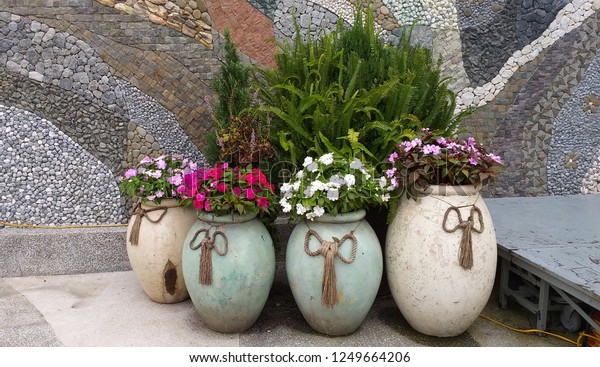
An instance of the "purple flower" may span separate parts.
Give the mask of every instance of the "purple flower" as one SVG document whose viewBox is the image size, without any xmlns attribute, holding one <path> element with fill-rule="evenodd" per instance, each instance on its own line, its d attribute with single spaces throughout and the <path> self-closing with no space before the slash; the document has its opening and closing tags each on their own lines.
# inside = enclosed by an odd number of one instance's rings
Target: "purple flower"
<svg viewBox="0 0 600 367">
<path fill-rule="evenodd" d="M 421 146 L 422 144 L 422 140 L 418 138 L 413 139 L 410 143 L 411 147 L 413 148 L 417 146 Z"/>
<path fill-rule="evenodd" d="M 441 151 L 440 147 L 436 145 L 432 145 L 428 144 L 423 147 L 423 153 L 426 154 L 431 154 L 435 156 L 440 154 L 441 152 Z"/>
<path fill-rule="evenodd" d="M 127 180 L 128 179 L 136 175 L 137 173 L 136 169 L 129 169 L 125 172 L 124 176 Z"/>
<path fill-rule="evenodd" d="M 197 170 L 197 164 L 194 162 L 190 161 L 189 164 L 189 168 L 193 171 Z"/>
<path fill-rule="evenodd" d="M 179 173 L 175 175 L 166 179 L 167 183 L 177 186 L 181 185 L 182 181 L 182 177 Z"/>
<path fill-rule="evenodd" d="M 162 198 L 164 196 L 164 192 L 160 190 L 158 190 L 157 192 L 156 190 L 155 196 L 158 198 Z"/>
<path fill-rule="evenodd" d="M 493 161 L 497 163 L 501 164 L 503 163 L 501 157 L 490 153 L 485 156 L 489 158 Z"/>
<path fill-rule="evenodd" d="M 469 137 L 467 140 L 466 145 L 469 146 L 473 147 L 475 144 L 475 139 L 473 137 Z"/>
<path fill-rule="evenodd" d="M 148 164 L 152 162 L 152 159 L 148 156 L 144 157 L 140 162 L 140 164 Z"/>
<path fill-rule="evenodd" d="M 473 157 L 472 157 L 469 159 L 469 163 L 474 166 L 478 165 L 478 164 L 477 160 Z"/>
<path fill-rule="evenodd" d="M 443 137 L 441 137 L 437 139 L 436 142 L 443 147 L 446 147 L 447 145 L 447 140 Z"/>
<path fill-rule="evenodd" d="M 405 141 L 406 142 L 402 142 L 401 144 L 404 148 L 404 152 L 409 152 L 412 148 L 411 142 Z"/>
<path fill-rule="evenodd" d="M 393 152 L 390 156 L 388 160 L 392 163 L 396 162 L 395 161 L 398 157 L 398 156 L 397 152 Z"/>
<path fill-rule="evenodd" d="M 166 162 L 163 159 L 159 159 L 156 163 L 157 167 L 160 169 L 165 169 L 167 165 L 166 166 Z"/>
<path fill-rule="evenodd" d="M 386 171 L 386 175 L 388 178 L 392 178 L 393 177 L 396 170 L 397 170 L 394 166 L 393 168 L 389 169 Z"/>
</svg>

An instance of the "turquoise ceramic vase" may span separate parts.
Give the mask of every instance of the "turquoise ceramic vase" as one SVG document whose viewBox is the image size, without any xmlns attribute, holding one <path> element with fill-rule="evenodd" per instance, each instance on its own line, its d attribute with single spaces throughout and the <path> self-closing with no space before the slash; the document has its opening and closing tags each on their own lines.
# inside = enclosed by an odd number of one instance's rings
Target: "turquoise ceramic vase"
<svg viewBox="0 0 600 367">
<path fill-rule="evenodd" d="M 197 220 L 192 226 L 185 241 L 182 256 L 183 275 L 191 299 L 203 322 L 211 329 L 219 332 L 230 333 L 240 332 L 251 327 L 259 316 L 266 302 L 273 282 L 275 269 L 275 254 L 272 239 L 264 224 L 256 218 L 256 214 L 215 216 L 209 213 L 200 213 Z"/>
<path fill-rule="evenodd" d="M 354 332 L 361 324 L 368 313 L 376 297 L 382 276 L 383 262 L 381 247 L 375 232 L 365 219 L 365 211 L 361 210 L 336 216 L 326 214 L 311 221 L 302 221 L 297 224 L 289 239 L 286 252 L 286 265 L 288 280 L 295 300 L 304 318 L 314 330 L 329 335 L 345 335 Z"/>
</svg>

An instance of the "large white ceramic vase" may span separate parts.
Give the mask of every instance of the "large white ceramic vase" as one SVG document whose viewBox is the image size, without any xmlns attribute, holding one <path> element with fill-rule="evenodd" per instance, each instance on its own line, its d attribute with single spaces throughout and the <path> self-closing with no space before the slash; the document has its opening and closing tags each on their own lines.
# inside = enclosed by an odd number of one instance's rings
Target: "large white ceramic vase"
<svg viewBox="0 0 600 367">
<path fill-rule="evenodd" d="M 196 211 L 190 207 L 180 207 L 176 199 L 165 199 L 159 205 L 152 203 L 143 203 L 134 213 L 129 223 L 127 231 L 127 252 L 132 269 L 139 283 L 149 298 L 158 303 L 173 303 L 180 302 L 189 298 L 182 272 L 182 251 L 185 239 L 190 228 L 196 219 Z"/>
<path fill-rule="evenodd" d="M 471 186 L 442 186 L 432 185 L 426 193 L 415 200 L 403 196 L 397 214 L 388 228 L 385 255 L 387 277 L 393 297 L 403 316 L 414 329 L 424 334 L 442 337 L 456 336 L 465 332 L 476 319 L 487 303 L 491 293 L 496 273 L 497 247 L 492 219 L 478 188 Z M 472 256 L 468 253 L 471 248 Z"/>
</svg>

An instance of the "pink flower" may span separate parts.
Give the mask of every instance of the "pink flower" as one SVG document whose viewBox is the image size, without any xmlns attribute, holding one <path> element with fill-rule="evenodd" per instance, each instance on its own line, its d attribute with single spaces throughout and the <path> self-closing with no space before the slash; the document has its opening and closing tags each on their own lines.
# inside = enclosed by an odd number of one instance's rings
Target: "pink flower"
<svg viewBox="0 0 600 367">
<path fill-rule="evenodd" d="M 436 142 L 443 147 L 445 147 L 447 144 L 447 140 L 443 137 L 441 137 L 437 139 Z"/>
<path fill-rule="evenodd" d="M 143 158 L 140 162 L 140 164 L 148 164 L 152 162 L 152 159 L 149 157 L 147 156 Z"/>
<path fill-rule="evenodd" d="M 236 196 L 241 196 L 241 189 L 239 187 L 235 187 L 234 189 L 233 187 L 233 192 L 234 192 Z"/>
<path fill-rule="evenodd" d="M 183 184 L 182 186 L 177 187 L 177 193 L 181 195 L 182 194 L 185 192 L 186 188 Z"/>
<path fill-rule="evenodd" d="M 489 158 L 493 161 L 499 164 L 501 164 L 503 163 L 501 157 L 490 153 L 485 156 Z"/>
<path fill-rule="evenodd" d="M 216 187 L 218 191 L 224 193 L 227 189 L 227 185 L 223 182 L 219 182 Z"/>
<path fill-rule="evenodd" d="M 167 166 L 165 161 L 161 159 L 160 159 L 156 162 L 156 166 L 160 169 L 165 169 L 166 167 Z"/>
<path fill-rule="evenodd" d="M 156 190 L 155 196 L 158 198 L 162 198 L 164 196 L 164 192 L 160 190 L 158 190 L 157 192 Z"/>
<path fill-rule="evenodd" d="M 469 160 L 469 162 L 470 164 L 475 166 L 479 164 L 478 163 L 477 160 L 473 157 L 472 156 Z"/>
<path fill-rule="evenodd" d="M 268 199 L 265 197 L 260 197 L 262 198 L 258 198 L 257 204 L 259 207 L 268 208 L 269 204 L 268 203 Z"/>
<path fill-rule="evenodd" d="M 245 191 L 245 195 L 247 199 L 252 200 L 255 198 L 255 193 L 253 189 L 251 188 L 247 188 Z"/>
<path fill-rule="evenodd" d="M 204 209 L 206 212 L 210 212 L 211 211 L 210 202 L 209 200 L 206 200 L 204 204 Z"/>
<path fill-rule="evenodd" d="M 431 154 L 435 156 L 440 154 L 441 152 L 441 150 L 439 146 L 435 145 L 428 145 L 430 144 L 423 146 L 423 153 L 426 154 Z"/>
<path fill-rule="evenodd" d="M 467 140 L 466 144 L 467 146 L 471 146 L 471 147 L 475 145 L 475 139 L 473 137 L 469 137 Z"/>
<path fill-rule="evenodd" d="M 138 172 L 134 169 L 129 169 L 125 172 L 124 176 L 127 180 L 128 179 L 136 175 L 137 173 Z"/>
<path fill-rule="evenodd" d="M 422 144 L 422 143 L 421 139 L 417 138 L 413 139 L 410 143 L 411 147 L 413 148 L 417 146 L 421 146 Z"/>
<path fill-rule="evenodd" d="M 253 185 L 257 183 L 258 182 L 257 177 L 252 174 L 248 173 L 250 174 L 246 174 L 245 179 L 245 180 L 249 185 Z"/>
<path fill-rule="evenodd" d="M 394 166 L 393 168 L 389 169 L 386 171 L 386 175 L 388 178 L 392 178 L 394 175 L 396 170 L 397 170 Z"/>
<path fill-rule="evenodd" d="M 393 152 L 390 156 L 388 160 L 390 161 L 388 162 L 394 163 L 395 161 L 398 157 L 398 156 L 397 152 Z"/>
</svg>

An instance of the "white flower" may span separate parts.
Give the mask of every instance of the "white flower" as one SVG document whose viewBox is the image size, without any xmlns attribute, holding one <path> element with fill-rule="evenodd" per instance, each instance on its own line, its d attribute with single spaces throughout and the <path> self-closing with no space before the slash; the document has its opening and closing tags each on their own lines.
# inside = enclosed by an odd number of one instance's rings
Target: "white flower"
<svg viewBox="0 0 600 367">
<path fill-rule="evenodd" d="M 285 213 L 287 213 L 291 211 L 292 207 L 289 203 L 285 198 L 284 198 L 279 201 L 279 202 L 282 207 L 282 211 Z"/>
<path fill-rule="evenodd" d="M 304 191 L 304 196 L 307 198 L 311 198 L 314 194 L 315 191 L 312 186 L 309 185 Z"/>
<path fill-rule="evenodd" d="M 344 183 L 343 179 L 341 183 L 335 182 L 330 182 L 326 183 L 326 188 L 327 190 L 332 189 L 339 189 L 342 185 Z"/>
<path fill-rule="evenodd" d="M 388 202 L 390 198 L 390 196 L 387 192 L 386 194 L 382 195 L 381 196 L 382 201 L 384 202 Z"/>
<path fill-rule="evenodd" d="M 301 170 L 297 172 L 296 177 L 296 178 L 301 179 L 304 177 L 304 172 L 305 171 Z"/>
<path fill-rule="evenodd" d="M 299 190 L 300 185 L 300 181 L 297 181 L 292 184 L 292 188 L 294 192 L 298 192 Z"/>
<path fill-rule="evenodd" d="M 338 200 L 339 196 L 339 190 L 337 189 L 331 189 L 327 191 L 327 198 L 332 201 L 334 201 Z"/>
<path fill-rule="evenodd" d="M 380 188 L 384 188 L 387 184 L 387 180 L 385 176 L 381 176 L 383 177 L 380 177 L 378 181 Z"/>
<path fill-rule="evenodd" d="M 391 185 L 387 187 L 387 191 L 392 191 L 396 188 L 392 185 Z"/>
<path fill-rule="evenodd" d="M 351 174 L 347 174 L 344 176 L 344 180 L 349 189 L 350 188 L 355 184 L 355 176 Z"/>
<path fill-rule="evenodd" d="M 326 184 L 319 180 L 316 180 L 311 183 L 312 189 L 314 191 L 323 191 L 327 189 Z"/>
<path fill-rule="evenodd" d="M 343 178 L 337 174 L 334 175 L 329 178 L 329 183 L 335 185 L 337 186 L 335 187 L 340 187 L 340 186 L 345 184 L 345 182 Z"/>
<path fill-rule="evenodd" d="M 312 157 L 308 156 L 306 157 L 305 158 L 303 164 L 304 167 L 306 167 L 312 163 L 313 163 L 313 161 Z"/>
<path fill-rule="evenodd" d="M 317 215 L 313 212 L 310 212 L 306 214 L 306 217 L 307 219 L 312 221 Z"/>
<path fill-rule="evenodd" d="M 284 193 L 288 192 L 292 189 L 292 185 L 289 183 L 285 183 L 283 184 L 282 184 L 281 188 L 281 192 Z"/>
<path fill-rule="evenodd" d="M 350 163 L 350 168 L 353 169 L 357 169 L 363 171 L 362 169 L 363 165 L 361 161 L 357 158 L 354 158 L 354 161 Z"/>
<path fill-rule="evenodd" d="M 325 213 L 324 208 L 323 208 L 319 206 L 315 206 L 313 211 L 316 216 L 316 217 L 320 217 Z"/>
<path fill-rule="evenodd" d="M 333 153 L 327 153 L 319 158 L 319 162 L 323 163 L 326 166 L 331 164 L 334 162 L 333 157 Z"/>
<path fill-rule="evenodd" d="M 298 215 L 302 215 L 306 213 L 307 209 L 302 204 L 298 203 L 297 205 L 296 203 L 296 212 Z"/>
<path fill-rule="evenodd" d="M 307 171 L 309 172 L 313 172 L 317 170 L 318 168 L 318 164 L 315 162 L 311 162 L 306 168 Z"/>
<path fill-rule="evenodd" d="M 291 192 L 285 192 L 283 196 L 286 199 L 291 199 L 293 197 L 293 193 Z"/>
</svg>

